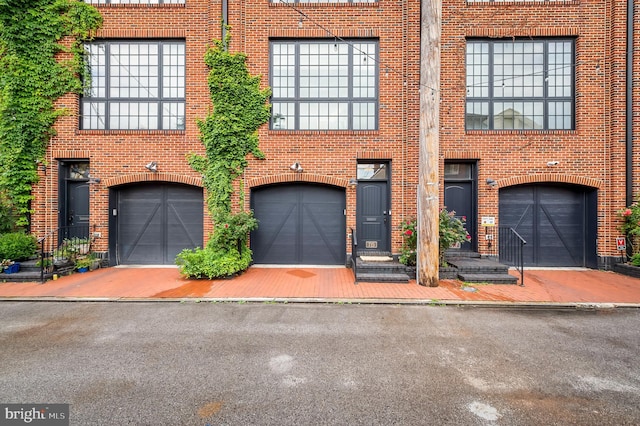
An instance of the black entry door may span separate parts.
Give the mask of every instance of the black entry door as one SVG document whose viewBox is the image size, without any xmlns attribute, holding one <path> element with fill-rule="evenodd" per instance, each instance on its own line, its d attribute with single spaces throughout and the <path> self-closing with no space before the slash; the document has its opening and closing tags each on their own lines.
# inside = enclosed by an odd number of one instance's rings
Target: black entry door
<svg viewBox="0 0 640 426">
<path fill-rule="evenodd" d="M 346 254 L 346 222 L 344 212 L 346 199 L 344 189 L 312 184 L 286 184 L 256 189 L 251 192 L 251 204 L 259 224 L 258 229 L 251 234 L 251 246 L 256 264 L 268 264 L 344 265 Z"/>
<path fill-rule="evenodd" d="M 471 237 L 471 241 L 462 243 L 459 248 L 460 250 L 477 251 L 477 204 L 475 163 L 445 163 L 444 204 L 449 212 L 454 211 L 456 217 L 465 221 L 465 227 Z"/>
<path fill-rule="evenodd" d="M 388 189 L 388 185 L 386 181 L 362 181 L 358 183 L 357 192 L 357 235 L 360 253 L 367 252 L 389 252 L 389 225 L 390 219 L 389 214 Z"/>
<path fill-rule="evenodd" d="M 473 250 L 476 242 L 475 221 L 474 207 L 473 186 L 471 182 L 445 182 L 444 196 L 445 198 L 445 205 L 448 211 L 455 211 L 455 217 L 465 221 L 465 226 L 472 238 L 471 242 L 462 242 L 459 249 L 469 251 Z"/>
<path fill-rule="evenodd" d="M 89 197 L 89 163 L 83 161 L 73 162 L 61 161 L 60 175 L 59 224 L 62 228 L 59 234 L 60 240 L 67 238 L 85 238 L 89 236 L 89 218 L 90 214 Z"/>
<path fill-rule="evenodd" d="M 69 181 L 67 184 L 68 191 L 67 210 L 67 225 L 72 226 L 77 229 L 88 229 L 89 225 L 89 182 Z M 71 235 L 75 237 L 79 235 Z"/>
<path fill-rule="evenodd" d="M 111 211 L 117 222 L 116 243 L 116 263 L 121 264 L 137 264 L 156 265 L 173 264 L 178 253 L 184 249 L 202 246 L 203 238 L 203 196 L 201 188 L 172 184 L 153 184 L 136 185 L 118 189 L 116 208 Z"/>
</svg>

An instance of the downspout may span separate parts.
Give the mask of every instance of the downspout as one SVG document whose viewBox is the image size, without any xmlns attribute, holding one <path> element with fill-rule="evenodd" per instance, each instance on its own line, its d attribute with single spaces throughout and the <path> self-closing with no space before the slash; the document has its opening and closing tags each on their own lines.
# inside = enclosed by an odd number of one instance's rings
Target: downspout
<svg viewBox="0 0 640 426">
<path fill-rule="evenodd" d="M 626 205 L 629 206 L 634 202 L 633 195 L 633 76 L 634 54 L 634 0 L 628 0 L 627 5 L 627 45 L 626 78 L 626 121 L 625 125 L 626 135 L 626 151 L 625 155 L 626 165 L 625 169 L 626 179 Z"/>
<path fill-rule="evenodd" d="M 227 49 L 226 42 L 227 31 L 228 21 L 228 0 L 222 0 L 222 6 L 221 4 L 222 10 L 222 28 L 221 39 L 223 44 Z"/>
</svg>

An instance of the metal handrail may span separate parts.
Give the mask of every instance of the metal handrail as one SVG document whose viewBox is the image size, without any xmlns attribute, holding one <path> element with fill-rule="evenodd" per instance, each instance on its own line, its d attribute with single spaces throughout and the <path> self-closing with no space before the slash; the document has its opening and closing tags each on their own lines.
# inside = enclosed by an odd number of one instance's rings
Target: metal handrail
<svg viewBox="0 0 640 426">
<path fill-rule="evenodd" d="M 354 283 L 356 284 L 358 283 L 357 276 L 357 270 L 358 266 L 357 261 L 357 247 L 358 245 L 356 233 L 354 229 L 350 227 L 351 237 L 351 260 L 352 268 L 354 275 Z"/>
<path fill-rule="evenodd" d="M 499 239 L 498 243 L 499 247 L 499 262 L 512 266 L 518 271 L 520 272 L 520 285 L 524 287 L 524 245 L 526 245 L 526 241 L 513 227 L 501 226 L 499 229 Z"/>
<path fill-rule="evenodd" d="M 56 254 L 72 246 L 76 250 L 79 248 L 86 249 L 88 253 L 91 249 L 92 238 L 90 232 L 90 225 L 75 225 L 60 227 L 46 234 L 37 240 L 40 247 L 40 257 L 39 261 L 40 267 L 40 279 L 41 283 L 45 282 L 45 275 L 47 271 L 53 272 L 55 266 Z"/>
</svg>

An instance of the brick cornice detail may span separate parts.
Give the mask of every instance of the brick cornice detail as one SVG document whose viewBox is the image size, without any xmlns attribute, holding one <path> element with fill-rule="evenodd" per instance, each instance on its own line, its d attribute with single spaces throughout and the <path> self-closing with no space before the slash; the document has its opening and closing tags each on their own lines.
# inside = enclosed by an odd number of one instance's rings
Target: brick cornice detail
<svg viewBox="0 0 640 426">
<path fill-rule="evenodd" d="M 384 160 L 393 158 L 393 151 L 357 151 L 356 156 L 357 159 L 373 159 Z"/>
<path fill-rule="evenodd" d="M 90 159 L 90 150 L 55 150 L 51 152 L 54 159 Z"/>
<path fill-rule="evenodd" d="M 277 28 L 269 30 L 268 37 L 279 38 L 327 38 L 327 31 L 315 28 L 305 29 L 284 29 Z M 342 38 L 378 38 L 379 34 L 378 29 L 351 29 L 344 31 L 339 31 L 336 35 Z"/>
<path fill-rule="evenodd" d="M 102 39 L 111 38 L 186 38 L 186 30 L 182 29 L 165 28 L 155 29 L 135 29 L 127 28 L 125 29 L 112 29 L 98 30 L 96 33 L 96 38 L 104 38 Z"/>
<path fill-rule="evenodd" d="M 495 38 L 516 37 L 520 37 L 571 36 L 576 36 L 580 34 L 580 29 L 577 27 L 533 27 L 525 26 L 514 28 L 515 27 L 505 28 L 488 28 L 476 25 L 467 27 L 465 34 L 468 37 L 484 37 Z"/>
<path fill-rule="evenodd" d="M 194 186 L 201 187 L 203 186 L 201 177 L 183 175 L 170 173 L 160 172 L 155 173 L 147 172 L 141 172 L 143 173 L 128 174 L 105 179 L 101 182 L 107 187 L 111 187 L 133 183 L 147 182 L 154 181 L 179 183 Z"/>
<path fill-rule="evenodd" d="M 446 150 L 442 152 L 442 154 L 445 160 L 462 159 L 480 159 L 481 155 L 479 151 L 475 151 L 453 150 Z"/>
<path fill-rule="evenodd" d="M 248 188 L 253 188 L 273 184 L 281 183 L 304 182 L 317 183 L 329 185 L 346 188 L 348 185 L 348 179 L 344 179 L 331 176 L 313 174 L 303 173 L 287 173 L 283 174 L 266 176 L 249 180 L 246 184 Z"/>
<path fill-rule="evenodd" d="M 587 177 L 563 174 L 544 173 L 542 174 L 534 174 L 521 176 L 517 176 L 504 179 L 497 180 L 498 186 L 500 188 L 524 184 L 549 182 L 558 183 L 565 183 L 590 187 L 595 188 L 600 188 L 603 182 L 600 180 Z"/>
</svg>

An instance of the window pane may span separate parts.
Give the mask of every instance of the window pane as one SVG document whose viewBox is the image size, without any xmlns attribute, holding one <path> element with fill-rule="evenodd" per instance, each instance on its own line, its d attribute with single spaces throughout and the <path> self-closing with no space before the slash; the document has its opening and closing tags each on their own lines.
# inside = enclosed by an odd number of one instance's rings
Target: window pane
<svg viewBox="0 0 640 426">
<path fill-rule="evenodd" d="M 466 111 L 466 129 L 489 129 L 489 102 L 467 102 Z"/>
<path fill-rule="evenodd" d="M 359 163 L 357 166 L 357 180 L 387 180 L 387 165 L 383 163 Z"/>
</svg>

